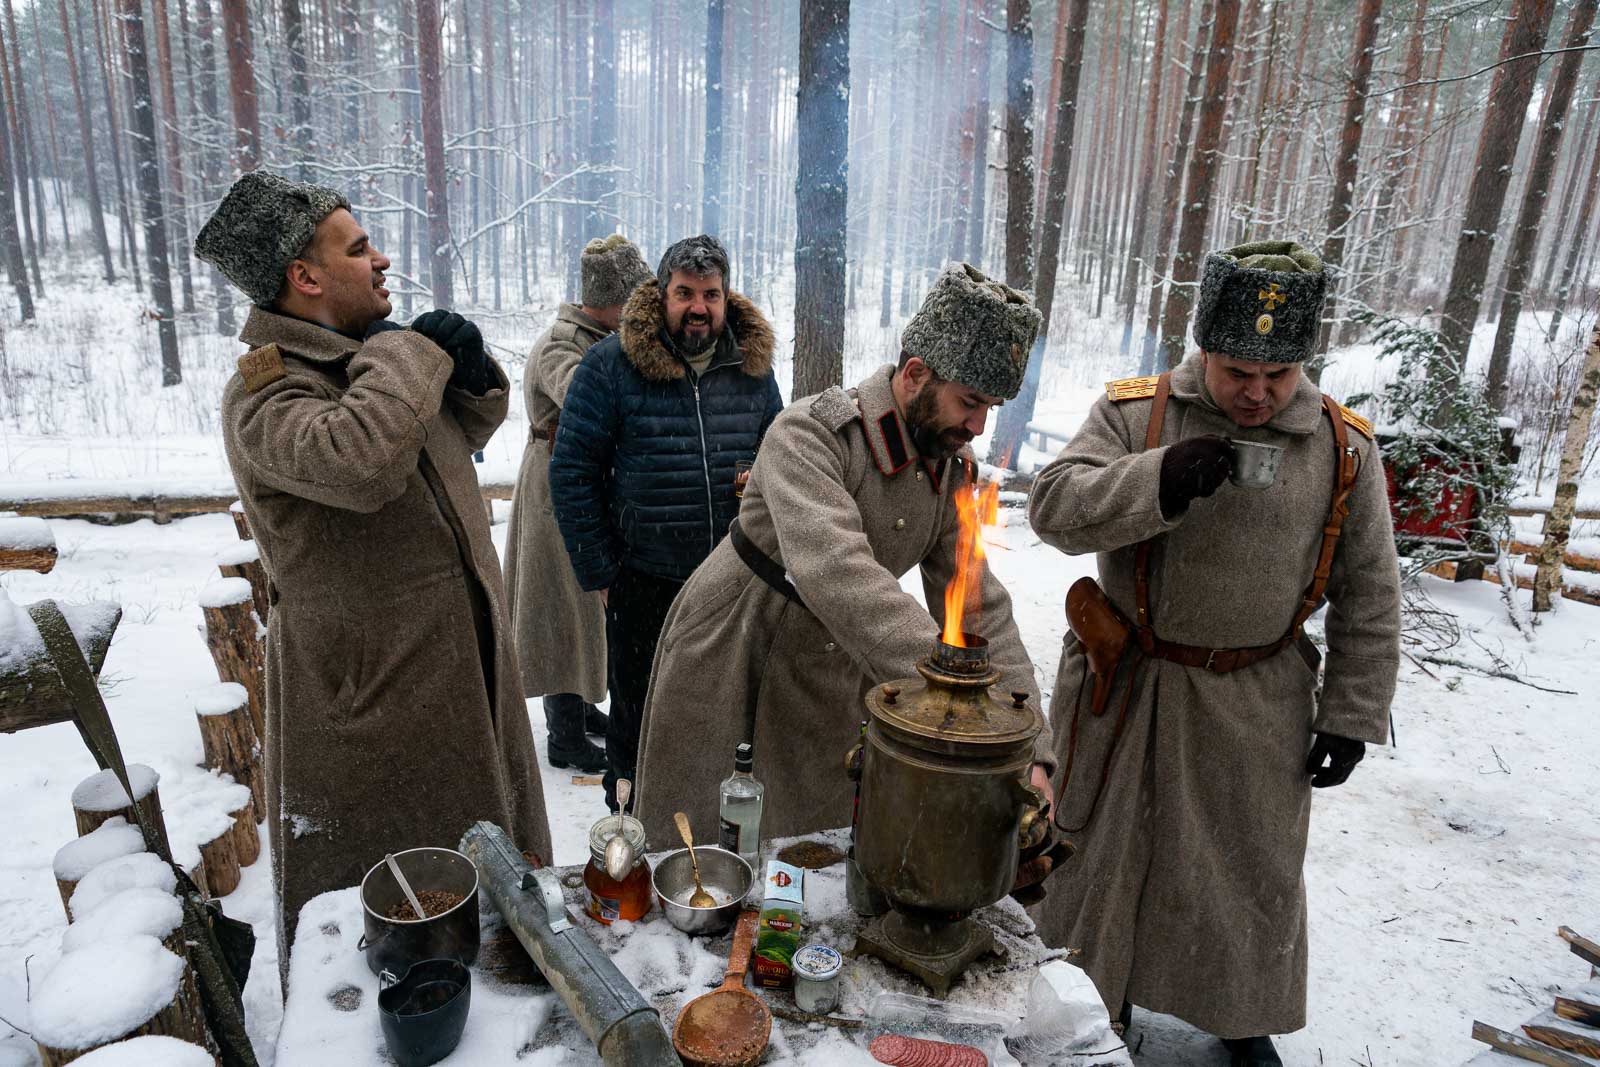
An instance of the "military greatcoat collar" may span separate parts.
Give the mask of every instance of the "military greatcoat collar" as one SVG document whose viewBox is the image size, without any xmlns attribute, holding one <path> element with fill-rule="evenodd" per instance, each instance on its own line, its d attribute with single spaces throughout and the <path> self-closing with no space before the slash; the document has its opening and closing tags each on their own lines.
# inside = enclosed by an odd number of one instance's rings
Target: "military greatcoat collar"
<svg viewBox="0 0 1600 1067">
<path fill-rule="evenodd" d="M 584 312 L 580 304 L 568 302 L 563 302 L 558 309 L 558 319 L 569 323 L 604 338 L 611 333 L 611 329 Z"/>
<path fill-rule="evenodd" d="M 1268 429 L 1296 436 L 1305 436 L 1314 432 L 1323 416 L 1322 394 L 1308 376 L 1302 373 L 1288 404 L 1263 426 Z M 1195 404 L 1226 417 L 1212 398 L 1204 383 L 1204 377 L 1200 353 L 1191 353 L 1170 375 L 1172 397 Z"/>
<path fill-rule="evenodd" d="M 272 343 L 297 357 L 314 362 L 335 362 L 350 357 L 362 348 L 363 342 L 321 325 L 253 306 L 238 338 L 253 349 Z"/>
<path fill-rule="evenodd" d="M 867 442 L 875 464 L 885 477 L 893 477 L 919 463 L 927 473 L 932 491 L 939 492 L 946 462 L 931 463 L 919 456 L 908 429 L 895 401 L 892 385 L 895 366 L 885 365 L 872 373 L 856 387 L 855 393 Z"/>
</svg>

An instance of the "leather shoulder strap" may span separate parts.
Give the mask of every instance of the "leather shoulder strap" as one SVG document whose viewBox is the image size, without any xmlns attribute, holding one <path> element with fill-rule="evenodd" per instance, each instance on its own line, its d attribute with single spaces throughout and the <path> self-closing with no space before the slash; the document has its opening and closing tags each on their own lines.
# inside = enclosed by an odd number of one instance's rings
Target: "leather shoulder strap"
<svg viewBox="0 0 1600 1067">
<path fill-rule="evenodd" d="M 1285 640 L 1295 638 L 1307 619 L 1317 610 L 1326 588 L 1336 547 L 1348 509 L 1348 497 L 1353 489 L 1360 470 L 1360 451 L 1350 446 L 1344 410 L 1333 398 L 1323 394 L 1323 408 L 1332 429 L 1335 446 L 1336 471 L 1330 508 L 1312 580 L 1305 592 Z"/>
<path fill-rule="evenodd" d="M 1153 541 L 1148 539 L 1137 545 L 1135 556 L 1135 577 L 1136 613 L 1134 622 L 1141 645 L 1148 652 L 1154 641 L 1153 622 L 1149 608 L 1149 582 L 1150 560 Z M 1170 391 L 1170 372 L 1164 372 L 1156 379 L 1144 445 L 1146 451 L 1159 447 Z"/>
</svg>

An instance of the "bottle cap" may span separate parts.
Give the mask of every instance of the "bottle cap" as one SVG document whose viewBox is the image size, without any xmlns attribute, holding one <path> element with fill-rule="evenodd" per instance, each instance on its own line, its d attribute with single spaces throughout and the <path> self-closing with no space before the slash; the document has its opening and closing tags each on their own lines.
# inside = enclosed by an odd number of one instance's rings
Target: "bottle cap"
<svg viewBox="0 0 1600 1067">
<path fill-rule="evenodd" d="M 748 772 L 753 769 L 753 754 L 752 745 L 747 742 L 742 742 L 736 747 L 735 762 L 735 771 Z"/>
</svg>

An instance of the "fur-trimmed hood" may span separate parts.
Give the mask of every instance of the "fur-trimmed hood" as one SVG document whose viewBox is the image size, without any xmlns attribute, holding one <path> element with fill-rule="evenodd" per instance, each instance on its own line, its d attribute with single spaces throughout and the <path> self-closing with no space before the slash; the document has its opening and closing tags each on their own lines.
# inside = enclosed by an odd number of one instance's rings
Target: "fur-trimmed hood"
<svg viewBox="0 0 1600 1067">
<path fill-rule="evenodd" d="M 685 377 L 687 364 L 667 346 L 663 295 L 658 282 L 652 279 L 636 287 L 623 309 L 620 328 L 620 340 L 625 357 L 649 381 L 667 381 Z M 727 295 L 725 324 L 731 331 L 742 355 L 742 373 L 757 378 L 765 377 L 771 371 L 775 334 L 763 313 L 744 295 L 730 291 Z"/>
</svg>

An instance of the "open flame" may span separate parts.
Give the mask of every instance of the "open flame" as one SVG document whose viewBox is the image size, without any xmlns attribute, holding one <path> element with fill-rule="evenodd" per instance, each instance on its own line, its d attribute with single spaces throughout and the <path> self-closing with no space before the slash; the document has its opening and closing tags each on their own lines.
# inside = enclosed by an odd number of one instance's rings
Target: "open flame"
<svg viewBox="0 0 1600 1067">
<path fill-rule="evenodd" d="M 966 486 L 955 497 L 959 529 L 954 574 L 945 591 L 945 618 L 942 641 L 956 647 L 967 647 L 964 634 L 968 628 L 976 632 L 981 597 L 978 592 L 986 556 L 983 526 L 998 526 L 998 498 L 1000 486 L 998 480 L 990 480 L 980 490 L 975 486 Z M 974 621 L 971 627 L 964 626 L 969 604 Z"/>
</svg>

